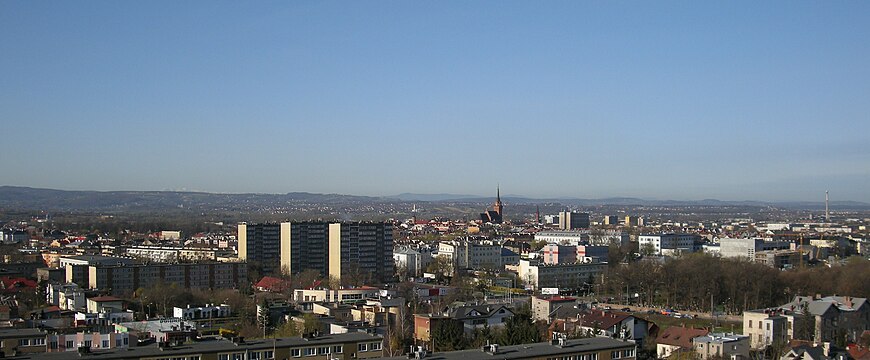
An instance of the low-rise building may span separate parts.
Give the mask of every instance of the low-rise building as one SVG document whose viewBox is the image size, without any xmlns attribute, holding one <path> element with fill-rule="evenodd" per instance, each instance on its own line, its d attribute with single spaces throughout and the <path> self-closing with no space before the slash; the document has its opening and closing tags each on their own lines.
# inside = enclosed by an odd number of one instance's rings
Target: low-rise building
<svg viewBox="0 0 870 360">
<path fill-rule="evenodd" d="M 358 288 L 336 289 L 337 290 L 325 289 L 301 289 L 295 290 L 293 299 L 298 302 L 354 302 L 377 296 L 381 290 L 375 287 L 363 286 Z"/>
<path fill-rule="evenodd" d="M 83 348 L 90 352 L 94 352 L 103 351 L 111 349 L 124 349 L 129 347 L 131 343 L 131 334 L 111 332 L 106 333 L 98 332 L 80 332 L 72 334 L 48 334 L 45 339 L 47 343 L 46 352 L 52 353 L 59 352 L 82 351 Z M 135 344 L 135 337 L 133 337 L 134 342 Z"/>
<path fill-rule="evenodd" d="M 550 322 L 550 314 L 559 308 L 568 307 L 574 307 L 577 303 L 577 299 L 573 297 L 555 296 L 533 296 L 531 299 L 531 307 L 533 320 L 538 321 L 545 321 Z"/>
<path fill-rule="evenodd" d="M 127 309 L 123 300 L 119 298 L 111 296 L 98 296 L 98 297 L 87 298 L 87 312 L 92 313 L 121 312 Z"/>
<path fill-rule="evenodd" d="M 693 338 L 709 335 L 709 331 L 705 329 L 700 329 L 672 326 L 661 331 L 655 340 L 656 344 L 657 357 L 661 359 L 669 357 L 674 353 L 680 351 L 691 351 L 694 347 Z"/>
<path fill-rule="evenodd" d="M 742 335 L 726 333 L 714 333 L 693 338 L 693 345 L 696 353 L 703 359 L 730 359 L 734 360 L 749 359 L 750 352 L 749 337 Z"/>
<path fill-rule="evenodd" d="M 173 307 L 173 316 L 176 318 L 180 318 L 186 320 L 197 320 L 230 317 L 232 314 L 230 306 L 225 304 L 217 305 L 207 304 L 206 306 L 198 307 L 190 307 L 189 305 L 185 308 Z"/>
<path fill-rule="evenodd" d="M 789 319 L 785 316 L 780 315 L 780 311 L 746 311 L 743 315 L 743 334 L 749 336 L 750 346 L 753 349 L 762 349 L 775 343 L 784 343 L 790 340 L 790 324 Z"/>
</svg>

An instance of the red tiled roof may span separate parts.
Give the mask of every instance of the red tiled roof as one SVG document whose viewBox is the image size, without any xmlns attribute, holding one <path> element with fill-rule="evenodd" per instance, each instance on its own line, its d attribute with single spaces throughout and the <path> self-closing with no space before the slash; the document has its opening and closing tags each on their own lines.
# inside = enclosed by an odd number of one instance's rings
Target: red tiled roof
<svg viewBox="0 0 870 360">
<path fill-rule="evenodd" d="M 847 346 L 847 351 L 851 357 L 857 360 L 870 360 L 870 349 L 856 344 L 851 344 Z"/>
<path fill-rule="evenodd" d="M 656 340 L 657 343 L 662 344 L 682 347 L 685 348 L 693 348 L 692 339 L 699 336 L 704 336 L 710 333 L 705 329 L 701 329 L 681 327 L 669 327 L 660 332 L 660 334 Z"/>
<path fill-rule="evenodd" d="M 260 281 L 255 284 L 255 287 L 259 289 L 263 289 L 267 291 L 274 291 L 278 292 L 283 291 L 290 287 L 291 283 L 283 279 L 268 276 L 264 276 Z"/>
<path fill-rule="evenodd" d="M 581 319 L 584 326 L 590 326 L 595 325 L 594 327 L 604 330 L 609 329 L 630 317 L 631 315 L 619 312 L 608 312 L 600 310 L 590 310 L 579 315 L 580 320 Z"/>
<path fill-rule="evenodd" d="M 17 277 L 0 277 L 0 284 L 2 282 L 3 290 L 12 291 L 16 291 L 21 288 L 30 288 L 35 289 L 37 286 L 37 282 L 29 279 Z"/>
</svg>

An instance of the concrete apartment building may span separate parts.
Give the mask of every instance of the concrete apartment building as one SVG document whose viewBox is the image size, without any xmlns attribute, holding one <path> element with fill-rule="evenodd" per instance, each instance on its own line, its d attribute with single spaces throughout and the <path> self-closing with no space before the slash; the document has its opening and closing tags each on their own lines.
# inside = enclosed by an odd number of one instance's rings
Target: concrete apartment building
<svg viewBox="0 0 870 360">
<path fill-rule="evenodd" d="M 541 288 L 550 287 L 578 287 L 600 275 L 606 266 L 606 263 L 583 263 L 550 265 L 546 265 L 522 259 L 518 267 L 518 273 L 519 279 L 525 283 L 527 288 L 536 290 Z"/>
<path fill-rule="evenodd" d="M 559 229 L 562 230 L 588 229 L 590 226 L 590 213 L 582 213 L 570 211 L 564 211 L 559 213 Z"/>
<path fill-rule="evenodd" d="M 731 359 L 733 360 L 750 359 L 750 354 L 749 337 L 744 335 L 720 333 L 712 333 L 707 335 L 696 337 L 692 339 L 694 349 L 701 359 Z"/>
<path fill-rule="evenodd" d="M 139 265 L 96 265 L 88 267 L 88 279 L 87 288 L 92 289 L 107 290 L 114 294 L 122 294 L 134 291 L 140 287 L 147 287 L 162 281 L 167 284 L 174 283 L 183 288 L 219 289 L 234 288 L 239 288 L 247 284 L 247 264 L 243 262 L 229 263 L 208 262 L 210 263 L 201 263 L 161 264 Z"/>
<path fill-rule="evenodd" d="M 541 231 L 535 234 L 535 241 L 543 241 L 549 243 L 564 245 L 586 245 L 599 246 L 622 245 L 627 244 L 630 239 L 628 233 L 620 230 L 602 230 L 598 229 L 594 230 L 583 229 L 569 231 L 553 230 Z"/>
<path fill-rule="evenodd" d="M 658 255 L 666 255 L 670 256 L 682 253 L 690 253 L 699 251 L 702 247 L 702 240 L 700 236 L 695 234 L 675 233 L 670 233 L 666 234 L 654 234 L 640 235 L 638 238 L 639 248 L 642 253 L 648 248 L 652 250 L 653 254 Z"/>
<path fill-rule="evenodd" d="M 502 269 L 507 264 L 517 264 L 519 260 L 519 255 L 512 251 L 496 243 L 489 240 L 465 240 L 443 242 L 439 243 L 438 252 L 438 256 L 444 256 L 453 261 L 454 265 L 459 269 Z"/>
<path fill-rule="evenodd" d="M 631 360 L 636 359 L 636 344 L 630 342 L 604 337 L 581 339 L 556 339 L 549 342 L 504 346 L 492 344 L 479 348 L 466 350 L 436 353 L 430 355 L 424 351 L 416 351 L 410 355 L 384 358 L 384 360 L 392 360 L 423 359 L 428 358 L 440 360 L 584 360 Z"/>
<path fill-rule="evenodd" d="M 758 238 L 721 238 L 719 241 L 720 248 L 719 253 L 721 257 L 736 258 L 744 258 L 751 261 L 755 261 L 755 256 L 757 252 L 770 250 L 789 249 L 790 243 L 786 241 L 776 241 L 768 239 Z"/>
<path fill-rule="evenodd" d="M 814 327 L 812 339 L 798 339 L 814 341 L 819 343 L 832 341 L 839 336 L 843 336 L 849 341 L 857 341 L 863 331 L 870 329 L 870 305 L 865 298 L 857 298 L 846 296 L 812 297 L 796 296 L 792 301 L 776 308 L 745 311 L 743 317 L 743 334 L 750 336 L 750 344 L 752 348 L 759 349 L 771 344 L 775 339 L 795 339 L 796 324 L 804 318 L 804 307 L 813 320 Z"/>
<path fill-rule="evenodd" d="M 800 251 L 794 250 L 768 250 L 756 252 L 754 262 L 777 269 L 786 269 L 796 267 L 801 263 L 802 257 L 805 262 L 807 256 Z"/>
<path fill-rule="evenodd" d="M 379 358 L 383 356 L 383 337 L 357 332 L 308 338 L 295 337 L 271 339 L 237 339 L 233 341 L 222 339 L 207 339 L 178 346 L 154 343 L 143 346 L 135 346 L 137 336 L 127 332 L 117 332 L 109 334 L 74 336 L 68 335 L 60 337 L 48 335 L 50 339 L 54 339 L 63 350 L 58 349 L 46 354 L 45 333 L 32 338 L 23 337 L 30 342 L 35 339 L 40 345 L 32 346 L 16 345 L 14 349 L 9 349 L 9 357 L 15 352 L 22 353 L 39 353 L 37 358 L 46 360 L 91 357 L 107 360 L 179 360 L 259 360 L 304 358 L 308 360 L 345 360 Z M 74 355 L 66 352 L 72 350 L 76 350 L 79 342 L 91 342 L 90 352 L 80 355 Z M 73 349 L 65 347 L 67 344 L 73 345 Z"/>
<path fill-rule="evenodd" d="M 78 256 L 64 256 L 59 258 L 59 267 L 65 269 L 65 279 L 67 283 L 75 283 L 81 286 L 87 286 L 90 280 L 88 267 L 92 266 L 111 265 L 131 265 L 135 263 L 134 259 L 109 256 L 93 255 L 80 255 Z"/>
<path fill-rule="evenodd" d="M 543 258 L 544 264 L 550 265 L 561 264 L 570 264 L 578 262 L 583 262 L 584 259 L 592 258 L 598 261 L 594 262 L 606 262 L 608 258 L 609 247 L 605 246 L 575 245 L 577 246 L 549 244 L 540 249 Z"/>
<path fill-rule="evenodd" d="M 393 276 L 393 236 L 391 224 L 382 222 L 349 222 L 339 223 L 317 222 L 286 222 L 278 224 L 238 224 L 239 250 L 239 258 L 259 264 L 265 274 L 298 273 L 308 269 L 315 270 L 326 276 L 340 279 L 344 274 L 365 272 L 371 274 L 374 280 L 384 280 Z"/>
</svg>

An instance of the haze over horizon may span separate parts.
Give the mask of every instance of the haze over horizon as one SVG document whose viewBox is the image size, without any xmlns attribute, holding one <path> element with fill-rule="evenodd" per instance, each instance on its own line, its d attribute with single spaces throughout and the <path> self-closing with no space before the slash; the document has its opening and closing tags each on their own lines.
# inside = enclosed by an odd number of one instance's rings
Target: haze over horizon
<svg viewBox="0 0 870 360">
<path fill-rule="evenodd" d="M 0 185 L 76 190 L 180 190 L 233 193 L 271 193 L 304 192 L 383 196 L 405 193 L 494 195 L 498 183 L 503 193 L 538 198 L 594 198 L 623 197 L 682 200 L 823 201 L 827 189 L 833 201 L 870 201 L 870 41 L 870 3 L 768 2 L 546 3 L 377 2 L 367 3 L 309 2 L 53 2 L 5 1 L 0 6 L 0 90 L 0 117 L 4 126 L 0 154 Z"/>
</svg>

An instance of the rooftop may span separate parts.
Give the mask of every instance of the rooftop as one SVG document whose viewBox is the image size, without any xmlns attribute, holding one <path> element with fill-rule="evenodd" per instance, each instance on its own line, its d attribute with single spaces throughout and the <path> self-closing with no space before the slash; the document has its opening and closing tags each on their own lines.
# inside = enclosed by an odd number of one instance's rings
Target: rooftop
<svg viewBox="0 0 870 360">
<path fill-rule="evenodd" d="M 564 346 L 557 346 L 548 342 L 507 346 L 501 346 L 496 354 L 485 352 L 480 349 L 474 349 L 458 351 L 434 353 L 426 356 L 426 360 L 502 360 L 525 359 L 541 358 L 563 354 L 572 354 L 580 352 L 589 352 L 615 349 L 634 348 L 636 344 L 609 338 L 598 337 L 582 339 L 567 340 Z M 407 360 L 407 356 L 400 357 L 387 357 L 383 360 Z"/>
<path fill-rule="evenodd" d="M 373 341 L 381 340 L 383 338 L 359 332 L 329 335 L 308 339 L 297 337 L 270 339 L 260 339 L 247 341 L 238 345 L 229 340 L 215 339 L 200 341 L 162 349 L 156 343 L 144 346 L 100 351 L 94 351 L 88 356 L 102 360 L 115 360 L 137 358 L 162 357 L 181 357 L 187 355 L 245 350 L 270 350 L 276 346 L 282 348 L 346 343 L 350 342 Z M 13 359 L 36 359 L 41 360 L 58 359 L 81 359 L 76 352 L 61 352 L 57 353 L 42 353 L 28 354 L 16 357 Z"/>
</svg>

